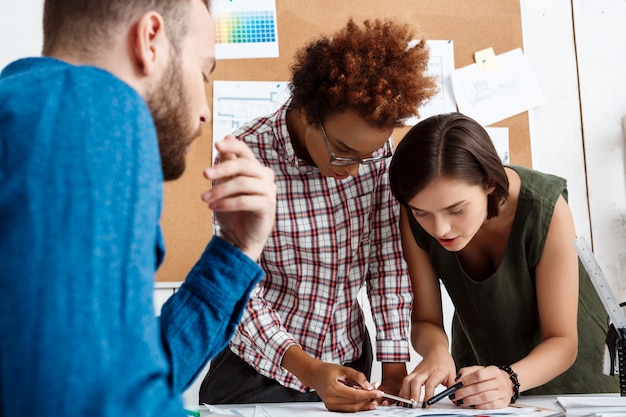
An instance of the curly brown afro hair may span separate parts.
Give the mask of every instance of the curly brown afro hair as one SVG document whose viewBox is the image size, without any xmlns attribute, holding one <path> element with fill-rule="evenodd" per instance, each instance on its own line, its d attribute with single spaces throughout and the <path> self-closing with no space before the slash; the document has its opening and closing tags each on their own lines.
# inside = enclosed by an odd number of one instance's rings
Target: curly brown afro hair
<svg viewBox="0 0 626 417">
<path fill-rule="evenodd" d="M 418 107 L 436 93 L 436 83 L 434 78 L 426 75 L 429 53 L 424 40 L 419 39 L 408 24 L 401 24 L 392 19 L 365 20 L 361 29 L 351 18 L 345 27 L 331 36 L 325 36 L 309 44 L 297 52 L 292 69 L 292 80 L 290 86 L 293 107 L 304 111 L 310 124 L 319 124 L 329 116 L 351 110 L 362 116 L 366 121 L 377 127 L 401 127 L 404 119 L 418 115 Z"/>
</svg>

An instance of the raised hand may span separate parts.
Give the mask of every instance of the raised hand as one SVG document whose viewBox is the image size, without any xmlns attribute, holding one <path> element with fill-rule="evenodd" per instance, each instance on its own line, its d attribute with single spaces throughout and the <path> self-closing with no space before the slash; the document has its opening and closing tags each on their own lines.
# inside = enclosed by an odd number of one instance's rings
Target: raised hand
<svg viewBox="0 0 626 417">
<path fill-rule="evenodd" d="M 222 236 L 240 249 L 248 256 L 255 261 L 259 258 L 268 237 L 273 227 L 275 218 L 277 189 L 275 184 L 273 171 L 259 162 L 247 145 L 232 136 L 228 136 L 223 140 L 215 144 L 220 154 L 220 163 L 205 169 L 204 174 L 206 178 L 213 181 L 212 189 L 202 194 L 202 198 L 211 208 L 220 227 Z"/>
</svg>

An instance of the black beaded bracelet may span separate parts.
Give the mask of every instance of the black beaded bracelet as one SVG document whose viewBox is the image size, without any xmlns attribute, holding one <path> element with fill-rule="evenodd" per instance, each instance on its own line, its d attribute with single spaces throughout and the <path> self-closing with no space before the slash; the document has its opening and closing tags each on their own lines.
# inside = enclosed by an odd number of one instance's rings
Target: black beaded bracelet
<svg viewBox="0 0 626 417">
<path fill-rule="evenodd" d="M 513 395 L 511 398 L 510 403 L 512 404 L 516 402 L 520 395 L 519 389 L 520 387 L 520 383 L 519 383 L 517 374 L 514 372 L 510 366 L 498 366 L 498 368 L 504 371 L 508 374 L 510 379 L 513 384 Z"/>
</svg>

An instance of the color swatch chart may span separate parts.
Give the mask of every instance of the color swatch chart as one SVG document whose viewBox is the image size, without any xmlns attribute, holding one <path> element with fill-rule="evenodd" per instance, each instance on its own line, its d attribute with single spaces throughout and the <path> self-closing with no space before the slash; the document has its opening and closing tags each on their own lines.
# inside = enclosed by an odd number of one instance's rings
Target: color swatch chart
<svg viewBox="0 0 626 417">
<path fill-rule="evenodd" d="M 259 10 L 257 11 L 234 11 L 214 15 L 216 28 L 216 43 L 221 44 L 256 43 L 276 42 L 275 19 L 275 15 L 273 11 L 267 10 Z"/>
<path fill-rule="evenodd" d="M 212 0 L 212 12 L 216 33 L 216 43 L 215 47 L 217 59 L 273 58 L 279 56 L 278 41 L 276 4 L 275 0 Z"/>
</svg>

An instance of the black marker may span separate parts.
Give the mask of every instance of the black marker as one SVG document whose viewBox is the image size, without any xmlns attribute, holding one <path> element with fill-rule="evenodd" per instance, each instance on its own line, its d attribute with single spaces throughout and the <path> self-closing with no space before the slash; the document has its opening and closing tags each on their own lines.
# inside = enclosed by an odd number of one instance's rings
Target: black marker
<svg viewBox="0 0 626 417">
<path fill-rule="evenodd" d="M 455 391 L 463 386 L 463 382 L 459 382 L 447 389 L 432 397 L 428 400 L 422 403 L 422 408 L 425 408 L 439 401 L 445 397 L 455 392 Z"/>
</svg>

